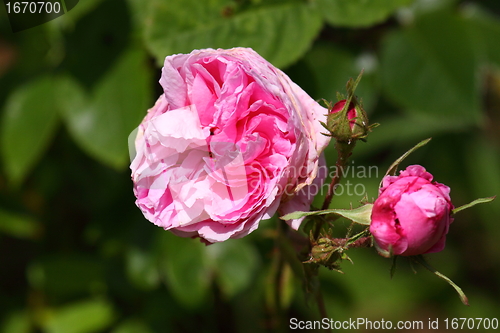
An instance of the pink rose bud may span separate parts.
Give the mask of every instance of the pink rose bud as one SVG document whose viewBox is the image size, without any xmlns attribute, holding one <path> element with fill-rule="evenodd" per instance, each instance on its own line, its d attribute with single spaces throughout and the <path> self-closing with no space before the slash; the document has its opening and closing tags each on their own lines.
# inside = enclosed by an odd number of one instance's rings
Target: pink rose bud
<svg viewBox="0 0 500 333">
<path fill-rule="evenodd" d="M 357 113 L 353 102 L 351 102 L 348 108 L 347 115 L 347 116 L 351 130 L 354 128 L 356 121 L 355 119 L 357 115 Z M 343 99 L 334 104 L 330 111 L 330 113 L 335 113 L 333 114 L 340 112 L 344 107 L 346 103 L 346 99 Z"/>
<path fill-rule="evenodd" d="M 392 250 L 392 254 L 406 256 L 437 252 L 444 249 L 449 226 L 452 221 L 451 212 L 454 207 L 451 202 L 449 194 L 450 188 L 442 184 L 432 181 L 433 176 L 420 165 L 411 165 L 398 176 L 385 176 L 379 195 L 373 206 L 370 229 L 380 253 L 386 257 Z"/>
<path fill-rule="evenodd" d="M 149 221 L 180 236 L 199 237 L 211 243 L 245 236 L 257 228 L 261 220 L 272 217 L 278 209 L 283 215 L 298 210 L 307 211 L 317 191 L 311 188 L 322 183 L 326 175 L 320 167 L 325 163 L 322 154 L 330 139 L 322 135 L 320 121 L 326 121 L 327 110 L 322 107 L 284 74 L 251 49 L 235 48 L 228 50 L 196 50 L 191 53 L 168 56 L 165 60 L 160 81 L 164 92 L 142 122 L 132 138 L 135 143 L 135 153 L 131 166 L 137 205 Z M 296 230 L 303 219 L 288 221 Z"/>
<path fill-rule="evenodd" d="M 328 114 L 326 127 L 329 131 L 331 136 L 335 137 L 339 142 L 350 142 L 357 139 L 365 139 L 368 133 L 374 125 L 370 126 L 368 125 L 369 121 L 367 116 L 360 102 L 353 96 L 348 108 L 344 112 L 343 110 L 346 104 L 346 99 L 340 100 L 331 107 Z"/>
</svg>

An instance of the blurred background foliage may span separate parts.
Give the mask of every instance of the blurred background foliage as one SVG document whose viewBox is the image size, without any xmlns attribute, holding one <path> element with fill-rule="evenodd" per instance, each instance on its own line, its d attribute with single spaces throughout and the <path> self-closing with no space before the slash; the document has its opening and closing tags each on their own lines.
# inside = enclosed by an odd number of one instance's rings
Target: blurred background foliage
<svg viewBox="0 0 500 333">
<path fill-rule="evenodd" d="M 46 24 L 13 35 L 4 8 L 0 5 L 0 156 L 0 333 L 44 332 L 49 333 L 249 332 L 278 331 L 292 316 L 304 320 L 320 319 L 314 304 L 304 296 L 301 285 L 288 268 L 277 265 L 273 237 L 278 220 L 265 221 L 257 231 L 245 238 L 206 247 L 197 240 L 178 238 L 146 221 L 134 204 L 128 165 L 127 139 L 161 91 L 158 81 L 164 56 L 206 47 L 250 46 L 287 73 L 313 97 L 334 100 L 336 91 L 344 92 L 346 80 L 364 68 L 365 74 L 357 92 L 372 120 L 381 124 L 364 143 L 359 143 L 353 155 L 353 167 L 378 166 L 378 173 L 366 178 L 347 178 L 353 184 L 363 184 L 370 199 L 377 197 L 377 184 L 391 162 L 419 141 L 432 135 L 432 142 L 415 153 L 403 164 L 422 163 L 438 181 L 450 185 L 456 207 L 478 198 L 500 193 L 500 3 L 495 0 L 397 0 L 377 1 L 355 0 L 83 0 L 70 12 Z M 344 275 L 322 269 L 320 278 L 329 316 L 337 320 L 362 317 L 374 320 L 422 320 L 459 317 L 497 317 L 500 306 L 500 205 L 498 201 L 460 212 L 452 226 L 445 251 L 427 256 L 434 266 L 458 283 L 469 296 L 471 307 L 463 307 L 453 289 L 421 268 L 415 276 L 403 259 L 393 280 L 388 273 L 392 262 L 377 255 L 373 249 L 354 249 L 350 254 L 355 264 L 344 264 Z M 356 206 L 362 196 L 343 194 L 333 200 L 335 207 Z M 336 157 L 332 146 L 326 153 L 330 165 Z M 281 290 L 279 300 L 272 296 L 277 284 Z M 345 233 L 344 223 L 335 227 L 340 234 Z"/>
</svg>

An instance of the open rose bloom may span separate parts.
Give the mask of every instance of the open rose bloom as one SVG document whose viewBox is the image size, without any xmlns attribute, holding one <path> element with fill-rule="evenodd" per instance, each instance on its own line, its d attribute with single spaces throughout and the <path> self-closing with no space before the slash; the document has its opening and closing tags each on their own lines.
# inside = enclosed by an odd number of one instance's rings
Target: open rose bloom
<svg viewBox="0 0 500 333">
<path fill-rule="evenodd" d="M 299 210 L 308 210 L 315 193 L 310 187 L 320 185 L 325 175 L 318 172 L 325 159 L 320 155 L 330 139 L 322 134 L 321 121 L 325 121 L 327 110 L 318 104 L 284 74 L 252 50 L 243 47 L 227 50 L 196 50 L 189 54 L 180 54 L 166 57 L 160 81 L 164 92 L 134 133 L 135 153 L 131 166 L 136 203 L 148 220 L 181 236 L 194 237 L 198 236 L 209 242 L 218 242 L 247 235 L 258 227 L 260 220 L 269 218 L 278 210 L 283 214 Z M 299 227 L 301 220 L 291 220 L 290 224 L 295 230 Z"/>
<path fill-rule="evenodd" d="M 413 165 L 401 172 L 399 176 L 388 176 L 384 177 L 379 196 L 374 204 L 371 217 L 370 231 L 381 253 L 391 250 L 393 254 L 406 256 L 443 251 L 450 223 L 454 220 L 450 215 L 453 208 L 449 195 L 450 188 L 442 184 L 432 181 L 433 177 L 422 166 Z"/>
</svg>

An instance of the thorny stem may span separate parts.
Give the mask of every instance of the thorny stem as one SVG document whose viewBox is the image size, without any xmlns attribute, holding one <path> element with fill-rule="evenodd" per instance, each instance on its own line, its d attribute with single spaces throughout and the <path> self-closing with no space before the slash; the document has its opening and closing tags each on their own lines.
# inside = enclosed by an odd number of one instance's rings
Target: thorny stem
<svg viewBox="0 0 500 333">
<path fill-rule="evenodd" d="M 353 140 L 348 142 L 336 142 L 335 146 L 337 151 L 336 172 L 329 185 L 326 197 L 320 210 L 328 209 L 333 198 L 335 189 L 338 184 L 339 184 L 342 177 L 344 168 L 347 166 L 348 160 L 357 141 Z M 318 238 L 322 227 L 324 223 L 324 219 L 318 222 L 318 223 L 314 233 L 314 239 Z"/>
<path fill-rule="evenodd" d="M 334 176 L 329 186 L 328 191 L 322 206 L 322 210 L 327 209 L 329 206 L 333 197 L 336 185 L 339 183 L 342 177 L 344 168 L 347 166 L 348 160 L 351 155 L 355 145 L 356 141 L 351 139 L 349 142 L 336 142 L 335 146 L 337 151 L 336 171 Z"/>
<path fill-rule="evenodd" d="M 329 185 L 326 197 L 321 208 L 323 210 L 327 209 L 329 206 L 333 198 L 334 192 L 336 185 L 340 182 L 342 174 L 342 171 L 339 172 L 338 170 L 343 170 L 343 167 L 347 164 L 346 161 L 342 161 L 340 155 L 336 162 L 337 171 L 330 184 Z"/>
<path fill-rule="evenodd" d="M 328 208 L 333 198 L 334 192 L 342 177 L 344 168 L 347 166 L 348 160 L 351 155 L 355 145 L 356 141 L 355 139 L 347 142 L 336 142 L 335 147 L 337 151 L 337 157 L 336 166 L 337 170 L 329 186 L 328 191 L 322 206 L 322 211 Z M 309 279 L 318 277 L 311 276 L 304 270 L 297 269 L 295 263 L 298 258 L 290 255 L 290 251 L 289 246 L 286 246 L 282 239 L 283 235 L 283 231 L 279 225 L 278 230 L 278 236 L 277 240 L 281 245 L 281 259 L 287 259 L 291 265 L 292 269 L 295 267 L 295 273 L 303 278 L 305 282 Z M 352 247 L 366 247 L 371 246 L 371 239 L 368 237 L 362 237 L 349 244 L 350 238 L 339 238 L 335 241 L 345 246 Z M 317 287 L 313 292 L 320 314 L 322 318 L 329 318 L 327 313 L 326 308 L 322 294 Z M 314 239 L 318 239 L 320 232 L 325 220 L 320 220 L 317 224 L 314 233 Z M 275 302 L 279 304 L 280 292 L 280 283 L 276 279 Z M 326 332 L 331 332 L 331 329 L 325 329 Z M 278 272 L 279 277 L 283 272 Z M 283 269 L 282 264 L 279 270 Z M 299 270 L 301 272 L 297 274 Z"/>
<path fill-rule="evenodd" d="M 348 244 L 350 240 L 349 238 L 334 238 L 333 241 L 339 246 L 347 248 L 352 248 L 371 247 L 372 245 L 372 237 L 370 236 L 366 236 L 360 238 L 355 241 Z"/>
</svg>

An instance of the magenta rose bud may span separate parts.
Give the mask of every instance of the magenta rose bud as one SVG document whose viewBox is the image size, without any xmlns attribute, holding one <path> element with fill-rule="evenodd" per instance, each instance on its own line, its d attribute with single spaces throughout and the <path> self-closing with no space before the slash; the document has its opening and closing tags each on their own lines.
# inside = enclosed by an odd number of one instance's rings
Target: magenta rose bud
<svg viewBox="0 0 500 333">
<path fill-rule="evenodd" d="M 386 257 L 391 250 L 394 255 L 407 256 L 438 252 L 444 249 L 445 245 L 446 235 L 453 220 L 451 213 L 454 207 L 451 202 L 449 194 L 450 188 L 442 184 L 432 181 L 433 176 L 420 165 L 411 165 L 398 176 L 385 176 L 379 192 L 379 196 L 375 202 L 372 211 L 370 229 L 380 253 Z"/>
<path fill-rule="evenodd" d="M 357 113 L 355 108 L 354 103 L 351 102 L 348 108 L 347 115 L 349 122 L 350 129 L 353 130 L 354 126 L 355 126 L 356 122 Z M 334 104 L 330 111 L 330 113 L 335 113 L 333 114 L 340 112 L 344 107 L 346 103 L 346 99 L 342 100 L 341 100 Z"/>
<path fill-rule="evenodd" d="M 149 221 L 180 236 L 199 237 L 210 243 L 242 237 L 255 230 L 261 220 L 272 217 L 276 211 L 285 214 L 298 210 L 308 210 L 319 185 L 326 175 L 323 171 L 324 159 L 321 154 L 330 139 L 322 134 L 320 121 L 325 121 L 327 111 L 309 96 L 286 75 L 249 48 L 235 48 L 230 50 L 214 49 L 196 50 L 189 54 L 179 54 L 166 57 L 160 81 L 164 92 L 148 113 L 133 136 L 135 152 L 131 166 L 137 205 Z M 288 221 L 293 228 L 298 229 L 302 219 Z"/>
<path fill-rule="evenodd" d="M 330 133 L 330 135 L 336 138 L 338 142 L 352 142 L 352 140 L 365 139 L 367 135 L 375 125 L 369 125 L 369 120 L 360 102 L 353 96 L 347 108 L 346 107 L 347 100 L 345 99 L 339 101 L 329 108 L 329 113 L 327 116 L 327 123 L 323 125 Z"/>
</svg>

